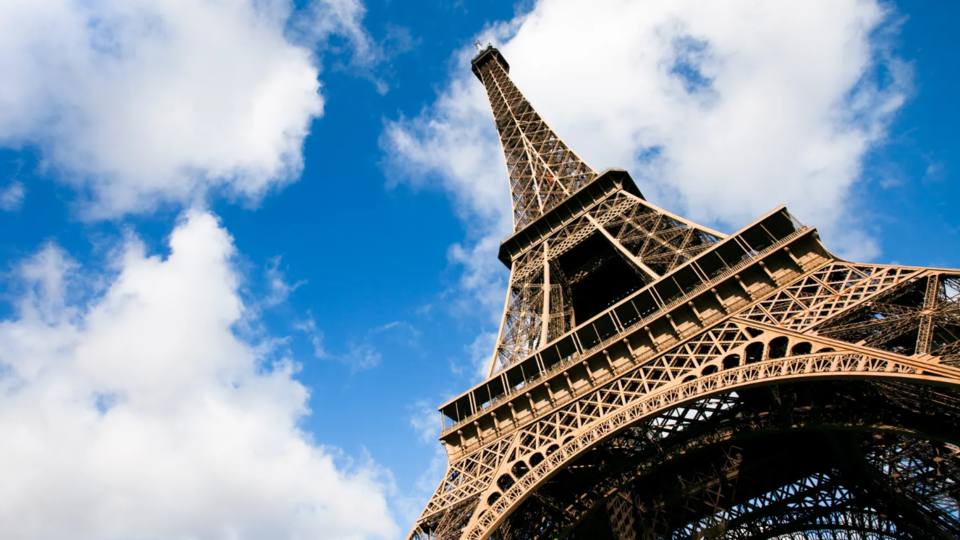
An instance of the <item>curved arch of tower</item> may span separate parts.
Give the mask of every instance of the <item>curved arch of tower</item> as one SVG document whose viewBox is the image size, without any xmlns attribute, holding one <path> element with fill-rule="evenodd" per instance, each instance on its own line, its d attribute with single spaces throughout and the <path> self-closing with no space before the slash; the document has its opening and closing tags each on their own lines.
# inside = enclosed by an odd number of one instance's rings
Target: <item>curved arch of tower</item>
<svg viewBox="0 0 960 540">
<path fill-rule="evenodd" d="M 594 171 L 551 130 L 509 78 L 509 66 L 497 49 L 487 46 L 473 61 L 473 71 L 486 88 L 504 151 L 512 198 L 515 232 L 501 244 L 499 259 L 512 270 L 504 313 L 487 379 L 439 408 L 444 424 L 440 439 L 449 455 L 448 471 L 409 535 L 413 539 L 516 539 L 581 538 L 620 540 L 681 538 L 950 539 L 960 537 L 960 270 L 851 263 L 837 258 L 822 245 L 815 230 L 800 223 L 782 206 L 730 236 L 705 228 L 647 202 L 625 170 Z"/>
</svg>

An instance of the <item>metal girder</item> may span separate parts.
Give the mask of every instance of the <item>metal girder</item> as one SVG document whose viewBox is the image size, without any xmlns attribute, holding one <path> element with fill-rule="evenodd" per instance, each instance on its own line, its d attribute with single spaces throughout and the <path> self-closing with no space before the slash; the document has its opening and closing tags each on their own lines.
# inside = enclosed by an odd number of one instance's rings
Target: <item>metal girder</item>
<svg viewBox="0 0 960 540">
<path fill-rule="evenodd" d="M 565 273 L 558 260 L 593 234 L 603 235 L 620 254 L 636 267 L 645 282 L 649 283 L 694 258 L 725 236 L 672 215 L 625 191 L 620 191 L 589 210 L 581 217 L 542 241 L 541 249 L 530 249 L 513 263 L 504 313 L 489 371 L 490 375 L 519 361 L 553 340 L 567 333 L 577 324 L 572 305 L 572 287 L 609 261 L 609 257 L 591 259 L 571 275 Z"/>
</svg>

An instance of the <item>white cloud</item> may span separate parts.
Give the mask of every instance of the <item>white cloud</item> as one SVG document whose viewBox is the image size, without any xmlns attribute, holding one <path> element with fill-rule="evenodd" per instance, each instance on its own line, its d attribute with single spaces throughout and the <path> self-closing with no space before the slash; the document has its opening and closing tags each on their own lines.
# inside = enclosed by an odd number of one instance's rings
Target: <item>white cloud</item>
<svg viewBox="0 0 960 540">
<path fill-rule="evenodd" d="M 324 345 L 324 333 L 318 329 L 311 313 L 308 311 L 306 319 L 294 321 L 293 328 L 298 331 L 305 333 L 310 342 L 313 347 L 314 358 L 321 359 L 331 358 Z"/>
<path fill-rule="evenodd" d="M 492 313 L 491 322 L 498 323 L 500 319 L 499 312 L 503 308 L 504 299 L 502 293 L 506 285 L 505 267 L 497 257 L 501 238 L 509 234 L 508 224 L 501 222 L 489 229 L 479 229 L 487 235 L 472 243 L 465 245 L 458 243 L 451 246 L 448 252 L 449 261 L 463 266 L 464 272 L 460 279 L 462 290 L 469 293 L 469 299 L 465 305 L 460 306 L 461 310 L 476 312 L 479 304 L 481 313 Z"/>
<path fill-rule="evenodd" d="M 295 290 L 307 283 L 307 280 L 299 280 L 294 283 L 288 283 L 286 273 L 280 269 L 281 256 L 276 256 L 269 260 L 264 272 L 269 293 L 264 300 L 264 307 L 271 307 L 284 303 Z"/>
<path fill-rule="evenodd" d="M 245 201 L 256 202 L 266 191 L 296 180 L 303 166 L 302 146 L 312 121 L 322 114 L 318 61 L 309 47 L 335 33 L 360 52 L 371 47 L 359 21 L 364 9 L 359 2 L 315 0 L 306 10 L 319 15 L 294 14 L 290 0 L 168 0 L 75 2 L 71 0 L 0 2 L 0 129 L 0 146 L 38 145 L 47 164 L 93 199 L 84 209 L 93 217 L 110 217 L 129 212 L 146 211 L 166 202 L 190 202 L 215 189 Z M 293 36 L 292 26 L 309 29 Z"/>
<path fill-rule="evenodd" d="M 308 391 L 293 378 L 298 366 L 287 358 L 275 361 L 260 356 L 260 349 L 231 330 L 244 313 L 232 260 L 235 250 L 232 240 L 211 215 L 193 212 L 180 223 L 170 238 L 171 254 L 165 259 L 145 254 L 143 245 L 133 237 L 118 252 L 105 288 L 90 289 L 104 277 L 81 268 L 52 243 L 19 267 L 20 290 L 16 317 L 0 322 L 0 431 L 5 435 L 0 450 L 0 537 L 12 539 L 188 538 L 205 539 L 346 538 L 393 537 L 399 532 L 387 509 L 389 480 L 375 464 L 351 463 L 334 449 L 320 446 L 297 426 L 307 410 Z"/>
<path fill-rule="evenodd" d="M 663 2 L 539 0 L 530 12 L 484 30 L 479 40 L 497 44 L 512 66 L 511 77 L 553 128 L 595 169 L 628 168 L 650 200 L 702 223 L 732 231 L 783 203 L 803 222 L 818 227 L 831 247 L 851 258 L 870 259 L 879 253 L 868 226 L 851 217 L 858 208 L 850 189 L 860 178 L 864 155 L 883 140 L 888 123 L 910 92 L 911 68 L 890 53 L 890 30 L 897 27 L 889 7 L 874 1 L 851 0 L 706 2 L 687 0 Z M 505 274 L 493 256 L 499 241 L 511 232 L 509 195 L 504 164 L 485 92 L 468 68 L 475 48 L 460 49 L 450 81 L 433 104 L 416 116 L 387 123 L 382 140 L 395 181 L 417 187 L 439 185 L 450 194 L 461 217 L 470 224 L 471 237 L 451 249 L 451 260 L 464 266 L 463 286 L 471 303 L 485 307 L 498 322 L 504 294 Z"/>
<path fill-rule="evenodd" d="M 479 382 L 487 377 L 492 359 L 492 354 L 496 346 L 497 332 L 480 332 L 471 344 L 466 347 L 466 351 L 469 353 L 470 363 L 472 367 L 472 378 L 474 382 Z"/>
<path fill-rule="evenodd" d="M 376 347 L 366 339 L 359 343 L 353 342 L 349 343 L 347 353 L 338 357 L 337 360 L 348 366 L 353 373 L 360 371 L 372 369 L 380 365 L 382 358 L 382 354 Z"/>
<path fill-rule="evenodd" d="M 412 412 L 409 418 L 409 422 L 421 443 L 431 445 L 434 451 L 427 466 L 416 479 L 412 493 L 401 501 L 400 507 L 410 522 L 414 522 L 445 474 L 447 466 L 447 458 L 446 451 L 443 446 L 436 442 L 440 432 L 439 412 L 425 400 L 420 400 L 411 405 Z"/>
<path fill-rule="evenodd" d="M 363 3 L 358 0 L 323 0 L 310 3 L 303 14 L 293 19 L 293 26 L 299 39 L 308 43 L 318 43 L 325 44 L 334 36 L 340 36 L 351 44 L 354 64 L 367 65 L 379 62 L 382 53 L 377 45 L 373 43 L 362 22 L 366 11 Z"/>
<path fill-rule="evenodd" d="M 25 196 L 25 190 L 21 181 L 12 181 L 6 186 L 0 189 L 0 211 L 17 211 L 21 206 Z"/>
<path fill-rule="evenodd" d="M 420 331 L 410 324 L 404 321 L 394 321 L 367 330 L 360 339 L 351 338 L 346 341 L 345 346 L 346 352 L 339 354 L 334 354 L 327 350 L 325 343 L 325 333 L 318 328 L 312 316 L 308 311 L 306 319 L 294 321 L 293 328 L 298 331 L 304 333 L 313 347 L 314 356 L 319 359 L 338 361 L 350 369 L 351 373 L 372 369 L 380 365 L 383 356 L 377 343 L 385 340 L 390 342 L 392 350 L 398 346 L 417 348 Z"/>
<path fill-rule="evenodd" d="M 433 106 L 414 119 L 387 123 L 381 143 L 388 152 L 389 164 L 395 166 L 385 168 L 393 181 L 404 181 L 415 187 L 423 187 L 437 179 L 454 198 L 457 209 L 463 218 L 479 218 L 484 221 L 480 225 L 486 229 L 494 227 L 508 232 L 512 223 L 509 211 L 509 196 L 502 156 L 483 87 L 470 75 L 469 61 L 473 53 L 461 51 L 456 73 L 448 88 L 439 96 Z M 460 74 L 463 69 L 471 78 Z"/>
<path fill-rule="evenodd" d="M 347 341 L 347 353 L 337 356 L 327 355 L 327 358 L 335 359 L 349 367 L 352 373 L 372 369 L 380 365 L 383 357 L 381 349 L 385 343 L 389 343 L 389 349 L 396 352 L 398 347 L 414 348 L 418 346 L 420 331 L 410 324 L 404 321 L 392 321 L 383 325 L 372 328 L 365 332 L 361 340 L 351 339 Z"/>
<path fill-rule="evenodd" d="M 417 434 L 418 438 L 425 443 L 434 442 L 439 435 L 438 413 L 436 409 L 430 406 L 426 400 L 421 400 L 414 403 L 412 406 L 413 411 L 409 417 L 409 421 L 411 426 Z"/>
</svg>

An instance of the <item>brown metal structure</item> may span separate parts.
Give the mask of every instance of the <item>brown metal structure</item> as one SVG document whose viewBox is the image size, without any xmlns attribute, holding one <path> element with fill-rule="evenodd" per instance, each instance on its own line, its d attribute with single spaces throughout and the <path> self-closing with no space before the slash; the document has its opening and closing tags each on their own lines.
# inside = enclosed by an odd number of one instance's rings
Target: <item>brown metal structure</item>
<svg viewBox="0 0 960 540">
<path fill-rule="evenodd" d="M 850 263 L 835 257 L 821 244 L 816 231 L 801 224 L 782 206 L 728 237 L 649 204 L 624 170 L 594 171 L 549 128 L 508 77 L 509 66 L 497 50 L 488 46 L 473 60 L 473 70 L 487 90 L 504 151 L 511 189 L 516 232 L 502 243 L 499 258 L 512 270 L 505 309 L 488 379 L 439 408 L 444 422 L 440 439 L 449 456 L 448 471 L 409 535 L 417 540 L 575 538 L 629 540 L 673 538 L 953 539 L 960 531 L 960 270 Z"/>
</svg>

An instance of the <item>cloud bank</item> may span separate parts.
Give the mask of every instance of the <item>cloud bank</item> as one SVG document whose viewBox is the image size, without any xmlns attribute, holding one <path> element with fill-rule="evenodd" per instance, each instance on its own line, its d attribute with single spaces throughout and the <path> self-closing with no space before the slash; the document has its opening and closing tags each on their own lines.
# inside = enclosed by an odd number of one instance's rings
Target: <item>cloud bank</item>
<svg viewBox="0 0 960 540">
<path fill-rule="evenodd" d="M 236 252 L 231 238 L 211 214 L 192 212 L 181 221 L 170 237 L 170 255 L 164 259 L 146 254 L 140 241 L 131 236 L 114 257 L 111 277 L 85 271 L 58 246 L 49 244 L 17 268 L 17 316 L 0 323 L 0 431 L 5 435 L 0 450 L 0 537 L 11 539 L 165 539 L 385 538 L 398 535 L 385 498 L 389 482 L 373 464 L 347 462 L 336 450 L 317 445 L 297 424 L 308 411 L 308 391 L 294 379 L 296 364 L 238 336 L 233 329 L 247 310 L 237 291 L 241 281 L 231 262 Z"/>
<path fill-rule="evenodd" d="M 297 13 L 289 0 L 169 0 L 76 2 L 71 0 L 0 2 L 0 128 L 0 146 L 32 145 L 41 149 L 44 164 L 91 199 L 85 209 L 92 217 L 114 217 L 125 213 L 148 211 L 163 203 L 192 202 L 214 188 L 231 197 L 254 202 L 271 189 L 296 180 L 303 166 L 301 149 L 313 119 L 322 115 L 318 61 L 310 47 L 335 35 L 353 46 L 359 59 L 369 56 L 369 38 L 359 23 L 364 7 L 356 0 L 316 0 Z"/>
</svg>

